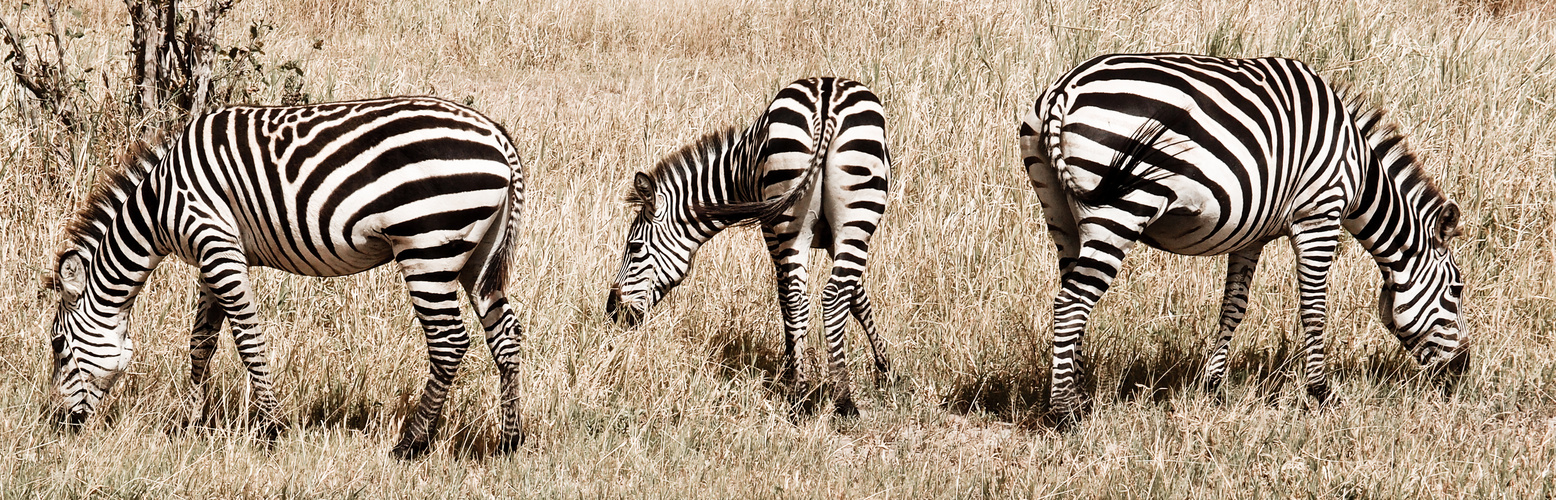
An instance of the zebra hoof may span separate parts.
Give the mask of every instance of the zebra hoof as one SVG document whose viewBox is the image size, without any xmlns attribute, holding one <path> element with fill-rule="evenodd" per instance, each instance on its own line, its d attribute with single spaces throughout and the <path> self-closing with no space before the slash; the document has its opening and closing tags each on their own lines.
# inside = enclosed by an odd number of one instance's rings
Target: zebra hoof
<svg viewBox="0 0 1556 500">
<path fill-rule="evenodd" d="M 1319 386 L 1309 386 L 1308 392 L 1315 402 L 1317 408 L 1322 408 L 1331 404 L 1337 402 L 1327 385 L 1321 385 Z"/>
<path fill-rule="evenodd" d="M 526 438 L 524 432 L 519 432 L 512 435 L 507 435 L 500 437 L 495 448 L 496 452 L 500 454 L 509 454 L 521 448 L 525 442 Z"/>
<path fill-rule="evenodd" d="M 798 398 L 791 402 L 790 415 L 791 419 L 796 421 L 810 417 L 815 414 L 816 406 L 814 402 L 809 398 Z"/>
<path fill-rule="evenodd" d="M 256 430 L 256 438 L 265 443 L 273 444 L 284 430 L 284 425 L 278 422 L 265 422 L 260 424 Z"/>
<path fill-rule="evenodd" d="M 858 417 L 860 413 L 857 407 L 851 398 L 837 400 L 834 405 L 834 413 L 839 417 L 852 419 Z"/>
<path fill-rule="evenodd" d="M 286 424 L 276 417 L 272 416 L 271 412 L 263 411 L 261 415 L 257 417 L 253 424 L 253 429 L 256 439 L 267 444 L 267 446 L 273 446 L 278 437 L 286 430 Z"/>
<path fill-rule="evenodd" d="M 790 419 L 796 422 L 814 415 L 818 405 L 814 394 L 807 392 L 797 393 L 791 397 L 789 404 L 790 408 Z"/>
<path fill-rule="evenodd" d="M 1059 432 L 1069 432 L 1077 430 L 1082 419 L 1082 413 L 1075 411 L 1053 411 L 1049 413 L 1047 420 L 1050 427 Z"/>
<path fill-rule="evenodd" d="M 391 455 L 397 459 L 402 460 L 413 460 L 426 455 L 431 450 L 430 441 L 424 437 L 420 439 L 413 439 L 408 437 L 401 440 L 391 451 Z"/>
<path fill-rule="evenodd" d="M 1224 393 L 1221 389 L 1221 380 L 1217 379 L 1213 379 L 1205 382 L 1201 388 L 1204 395 L 1208 397 L 1213 404 L 1223 407 L 1226 403 L 1226 398 Z"/>
<path fill-rule="evenodd" d="M 877 389 L 885 389 L 898 387 L 903 383 L 904 379 L 899 373 L 887 368 L 883 370 L 878 368 L 875 374 L 874 381 Z"/>
<path fill-rule="evenodd" d="M 1051 405 L 1047 420 L 1054 429 L 1063 432 L 1075 429 L 1084 418 L 1090 408 L 1086 400 L 1082 398 L 1063 398 Z"/>
</svg>

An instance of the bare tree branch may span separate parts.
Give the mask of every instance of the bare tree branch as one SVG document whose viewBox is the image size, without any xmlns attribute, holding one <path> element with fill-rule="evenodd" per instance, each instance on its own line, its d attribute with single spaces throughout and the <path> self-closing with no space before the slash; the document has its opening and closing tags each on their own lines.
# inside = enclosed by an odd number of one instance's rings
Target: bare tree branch
<svg viewBox="0 0 1556 500">
<path fill-rule="evenodd" d="M 203 113 L 209 102 L 211 82 L 211 68 L 215 54 L 215 22 L 233 6 L 235 0 L 208 0 L 202 9 L 197 9 L 192 13 L 185 36 L 187 55 L 184 65 L 190 80 L 189 92 L 190 98 L 187 108 L 191 116 L 197 116 Z"/>
<path fill-rule="evenodd" d="M 160 10 L 156 8 L 155 0 L 125 0 L 131 19 L 132 33 L 131 48 L 131 78 L 134 88 L 132 102 L 139 114 L 151 113 L 158 109 L 158 78 L 159 44 L 151 42 L 155 39 L 160 39 L 158 32 Z"/>
<path fill-rule="evenodd" d="M 44 91 L 40 83 L 33 79 L 29 66 L 24 44 L 16 33 L 10 27 L 3 17 L 0 17 L 0 32 L 3 32 L 5 41 L 10 45 L 12 52 L 11 67 L 14 75 L 20 84 L 37 98 L 42 98 Z"/>
<path fill-rule="evenodd" d="M 25 45 L 20 36 L 4 19 L 0 17 L 0 30 L 4 36 L 3 41 L 11 47 L 11 71 L 18 83 L 37 101 L 40 106 L 69 129 L 78 125 L 79 107 L 73 96 L 75 88 L 71 81 L 65 60 L 64 35 L 57 18 L 57 11 L 51 2 L 44 2 L 51 30 L 49 35 L 55 46 L 52 61 L 40 46 L 41 42 L 34 46 L 34 53 L 39 59 L 35 62 L 29 58 Z"/>
</svg>

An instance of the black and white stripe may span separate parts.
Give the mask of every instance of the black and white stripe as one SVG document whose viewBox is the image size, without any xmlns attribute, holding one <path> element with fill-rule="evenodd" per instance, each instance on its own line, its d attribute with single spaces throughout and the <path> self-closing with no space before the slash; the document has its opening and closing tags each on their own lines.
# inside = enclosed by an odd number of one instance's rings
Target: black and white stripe
<svg viewBox="0 0 1556 500">
<path fill-rule="evenodd" d="M 200 299 L 191 341 L 192 383 L 202 387 L 223 319 L 230 321 L 238 352 L 250 376 L 254 398 L 271 434 L 279 424 L 265 340 L 259 327 L 248 267 L 265 266 L 309 276 L 338 276 L 359 272 L 393 261 L 400 265 L 416 314 L 426 333 L 431 373 L 417 411 L 404 424 L 395 455 L 408 458 L 426 451 L 445 397 L 470 340 L 462 324 L 457 292 L 464 288 L 486 332 L 487 341 L 502 372 L 503 447 L 517 445 L 523 438 L 518 405 L 518 343 L 523 333 L 503 293 L 522 205 L 523 177 L 519 156 L 503 128 L 473 110 L 434 98 L 408 97 L 291 107 L 234 107 L 195 118 L 164 151 L 142 144 L 130 163 L 102 179 L 68 229 L 69 241 L 59 255 L 54 281 L 62 296 L 53 327 L 54 379 L 67 419 L 78 422 L 90 415 L 129 362 L 133 349 L 126 327 L 131 307 L 147 276 L 165 256 L 173 255 L 200 269 Z"/>
<path fill-rule="evenodd" d="M 1322 403 L 1330 394 L 1323 366 L 1327 276 L 1342 227 L 1373 255 L 1384 276 L 1379 308 L 1384 322 L 1423 365 L 1445 364 L 1452 372 L 1463 371 L 1469 356 L 1458 313 L 1463 281 L 1446 243 L 1458 233 L 1459 209 L 1419 168 L 1396 129 L 1383 121 L 1381 112 L 1354 95 L 1347 99 L 1301 62 L 1281 58 L 1229 59 L 1177 54 L 1105 55 L 1084 63 L 1052 84 L 1025 117 L 1019 132 L 1026 171 L 1038 196 L 1060 259 L 1061 289 L 1055 299 L 1051 406 L 1058 415 L 1073 416 L 1080 410 L 1078 351 L 1089 315 L 1134 242 L 1185 255 L 1230 254 L 1220 330 L 1205 370 L 1205 388 L 1215 390 L 1224 376 L 1231 334 L 1245 314 L 1249 283 L 1266 242 L 1288 236 L 1297 260 L 1308 392 Z"/>
<path fill-rule="evenodd" d="M 870 238 L 884 213 L 890 172 L 883 110 L 877 97 L 861 83 L 843 79 L 813 78 L 795 82 L 780 90 L 766 112 L 746 131 L 730 129 L 708 135 L 660 162 L 650 173 L 637 173 L 628 200 L 639 208 L 629 228 L 621 265 L 607 299 L 607 314 L 629 323 L 635 323 L 687 274 L 697 249 L 727 226 L 752 222 L 760 223 L 774 264 L 785 329 L 785 377 L 793 377 L 795 395 L 802 399 L 810 392 L 809 369 L 802 353 L 810 323 L 810 300 L 807 294 L 809 248 L 826 248 L 834 262 L 821 296 L 833 377 L 835 408 L 840 415 L 856 415 L 844 353 L 844 327 L 850 312 L 860 322 L 873 350 L 876 367 L 883 376 L 891 370 L 885 347 L 876 330 L 863 280 Z"/>
</svg>

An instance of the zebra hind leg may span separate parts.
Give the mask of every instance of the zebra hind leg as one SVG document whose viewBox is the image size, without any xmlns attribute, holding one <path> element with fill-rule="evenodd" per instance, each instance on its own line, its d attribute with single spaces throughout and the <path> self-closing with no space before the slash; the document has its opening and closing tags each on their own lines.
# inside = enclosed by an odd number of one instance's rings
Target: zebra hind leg
<svg viewBox="0 0 1556 500">
<path fill-rule="evenodd" d="M 800 229 L 802 225 L 786 214 L 775 225 L 763 224 L 764 238 L 774 265 L 777 290 L 785 330 L 785 344 L 783 362 L 779 377 L 780 381 L 791 384 L 789 396 L 792 417 L 810 415 L 815 409 L 810 378 L 811 371 L 807 349 L 807 336 L 810 322 L 811 305 L 808 293 L 808 261 L 811 235 Z"/>
<path fill-rule="evenodd" d="M 822 306 L 830 363 L 835 414 L 845 417 L 854 417 L 858 415 L 858 409 L 852 397 L 852 386 L 846 358 L 846 326 L 853 292 L 857 286 L 857 281 L 852 283 L 842 280 L 835 273 L 822 290 Z"/>
<path fill-rule="evenodd" d="M 780 378 L 791 383 L 789 397 L 793 416 L 808 416 L 815 411 L 810 377 L 811 371 L 807 349 L 807 332 L 810 319 L 810 303 L 806 291 L 806 282 L 801 269 L 800 276 L 779 277 L 779 299 L 782 310 L 785 330 L 785 345 L 783 366 Z"/>
<path fill-rule="evenodd" d="M 850 303 L 851 311 L 863 330 L 872 350 L 876 371 L 876 382 L 878 386 L 891 385 L 895 377 L 884 340 L 880 336 L 873 320 L 873 306 L 861 278 L 853 288 L 854 292 Z"/>
<path fill-rule="evenodd" d="M 469 346 L 469 338 L 463 325 L 458 299 L 459 283 L 446 271 L 401 260 L 402 268 L 412 304 L 426 336 L 429 364 L 429 378 L 421 395 L 417 408 L 403 423 L 400 440 L 391 451 L 394 456 L 401 459 L 409 459 L 421 456 L 430 450 L 442 408 L 461 361 Z"/>
<path fill-rule="evenodd" d="M 478 312 L 483 311 L 481 321 L 486 333 L 487 344 L 500 371 L 500 399 L 502 407 L 502 430 L 496 447 L 497 451 L 504 453 L 512 451 L 523 445 L 525 438 L 522 417 L 520 369 L 520 353 L 519 346 L 523 336 L 523 331 L 504 295 L 500 293 L 476 303 L 475 307 Z"/>
<path fill-rule="evenodd" d="M 487 283 L 486 280 L 504 281 L 506 270 L 481 276 L 479 266 L 467 266 L 460 277 L 485 332 L 487 345 L 500 372 L 500 398 L 502 409 L 502 426 L 496 449 L 500 453 L 512 452 L 524 443 L 525 435 L 523 427 L 520 396 L 521 382 L 520 347 L 523 331 L 505 295 L 504 289 L 505 283 Z M 507 252 L 507 248 L 497 248 L 495 252 L 488 249 L 489 254 L 484 260 L 487 266 L 504 266 L 508 265 L 497 252 Z"/>
<path fill-rule="evenodd" d="M 220 328 L 226 317 L 217 297 L 203 281 L 199 286 L 199 295 L 195 321 L 191 333 L 190 350 L 191 368 L 190 377 L 192 393 L 188 424 L 204 425 L 208 422 L 209 414 L 207 408 L 210 403 L 208 389 L 205 383 L 209 373 L 209 362 L 218 346 Z"/>
<path fill-rule="evenodd" d="M 1224 296 L 1221 308 L 1219 332 L 1207 361 L 1203 377 L 1203 390 L 1219 399 L 1219 389 L 1227 371 L 1227 361 L 1233 333 L 1245 316 L 1248 303 L 1247 299 L 1250 283 L 1255 273 L 1262 250 L 1262 244 L 1258 244 L 1232 253 L 1228 257 L 1228 265 L 1225 283 Z"/>
<path fill-rule="evenodd" d="M 1111 207 L 1099 207 L 1078 223 L 1081 244 L 1077 259 L 1061 278 L 1060 289 L 1053 302 L 1054 332 L 1050 395 L 1050 408 L 1060 427 L 1065 427 L 1079 420 L 1086 407 L 1080 388 L 1084 373 L 1081 352 L 1081 343 L 1091 312 L 1118 273 L 1126 253 L 1135 243 L 1150 214 L 1137 214 Z"/>
</svg>

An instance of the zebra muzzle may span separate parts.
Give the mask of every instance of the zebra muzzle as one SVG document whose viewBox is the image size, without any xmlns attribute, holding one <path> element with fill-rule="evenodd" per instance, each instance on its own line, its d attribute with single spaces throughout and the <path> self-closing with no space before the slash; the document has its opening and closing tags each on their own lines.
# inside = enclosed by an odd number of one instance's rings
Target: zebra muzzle
<svg viewBox="0 0 1556 500">
<path fill-rule="evenodd" d="M 68 428 L 73 430 L 80 429 L 86 421 L 91 415 L 90 411 L 83 408 L 77 407 L 62 412 L 60 416 L 62 423 Z"/>
<path fill-rule="evenodd" d="M 1470 346 L 1466 343 L 1461 343 L 1457 350 L 1453 353 L 1451 358 L 1447 360 L 1444 366 L 1446 373 L 1455 376 L 1459 376 L 1466 372 L 1470 364 L 1471 352 Z"/>
<path fill-rule="evenodd" d="M 605 309 L 608 318 L 629 327 L 635 326 L 642 320 L 643 314 L 641 310 L 623 302 L 620 287 L 616 285 L 613 285 L 607 295 Z"/>
</svg>

